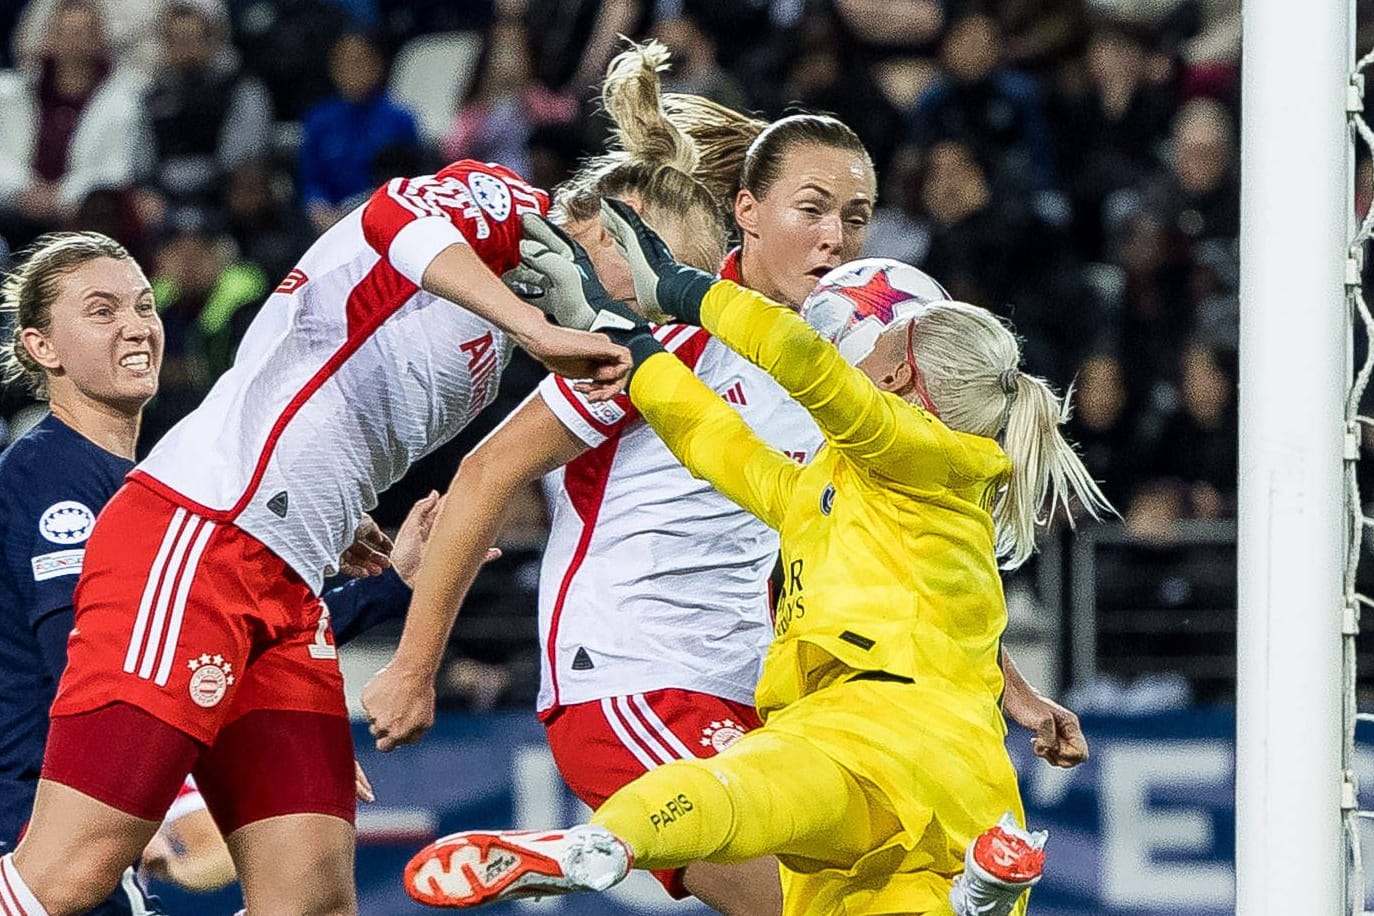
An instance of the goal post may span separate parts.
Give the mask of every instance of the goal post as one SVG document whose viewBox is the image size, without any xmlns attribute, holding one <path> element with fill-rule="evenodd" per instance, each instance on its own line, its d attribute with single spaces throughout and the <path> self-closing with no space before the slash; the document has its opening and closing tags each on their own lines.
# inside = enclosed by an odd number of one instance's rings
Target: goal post
<svg viewBox="0 0 1374 916">
<path fill-rule="evenodd" d="M 1345 296 L 1350 176 L 1346 119 L 1354 0 L 1301 3 L 1284 0 L 1244 0 L 1241 143 L 1241 256 L 1239 542 L 1236 813 L 1237 913 L 1241 916 L 1334 915 L 1363 911 L 1363 902 L 1345 903 L 1346 853 L 1342 838 L 1342 670 L 1346 525 L 1343 476 L 1350 341 Z"/>
</svg>

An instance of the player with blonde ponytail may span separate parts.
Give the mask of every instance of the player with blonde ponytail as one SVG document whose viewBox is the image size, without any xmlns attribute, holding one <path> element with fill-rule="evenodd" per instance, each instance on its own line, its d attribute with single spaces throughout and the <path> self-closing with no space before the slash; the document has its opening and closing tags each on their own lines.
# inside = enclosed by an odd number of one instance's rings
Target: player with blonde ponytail
<svg viewBox="0 0 1374 916">
<path fill-rule="evenodd" d="M 604 218 L 629 260 L 638 302 L 705 328 L 776 380 L 813 416 L 826 440 L 812 462 L 801 467 L 763 441 L 716 395 L 665 353 L 642 319 L 612 298 L 585 267 L 586 255 L 567 240 L 568 257 L 544 256 L 533 261 L 560 307 L 549 311 L 573 327 L 603 330 L 634 354 L 630 401 L 684 465 L 779 533 L 787 581 L 755 698 L 764 723 L 709 760 L 681 759 L 654 769 L 614 793 L 585 825 L 547 832 L 467 831 L 441 839 L 413 858 L 407 879 L 447 905 L 475 906 L 523 894 L 606 890 L 636 868 L 663 869 L 703 861 L 730 864 L 773 853 L 783 865 L 784 915 L 999 916 L 1025 911 L 1026 891 L 1043 873 L 1045 834 L 1026 831 L 1016 776 L 1005 747 L 1000 641 L 1008 620 L 997 559 L 1016 565 L 1030 553 L 1039 510 L 1078 498 L 1092 515 L 1111 509 L 1058 429 L 1063 407 L 1043 381 L 1019 372 L 1019 348 L 1010 330 L 984 309 L 953 301 L 929 301 L 886 329 L 853 365 L 788 308 L 744 287 L 678 264 L 658 236 L 627 206 L 611 201 Z M 547 239 L 557 230 L 526 225 L 526 232 Z"/>
<path fill-rule="evenodd" d="M 1071 522 L 1074 499 L 1095 518 L 1114 511 L 1059 428 L 1068 418 L 1068 398 L 1060 399 L 1045 380 L 1019 370 L 1020 351 L 1015 336 L 996 316 L 984 309 L 959 302 L 935 302 L 921 308 L 904 327 L 910 337 L 913 366 L 919 366 L 936 415 L 951 428 L 998 440 L 1013 465 L 1006 484 L 994 497 L 991 512 L 996 532 L 996 551 L 1008 570 L 1020 566 L 1034 551 L 1036 531 L 1061 506 Z M 902 347 L 903 328 L 887 329 L 874 351 Z"/>
</svg>

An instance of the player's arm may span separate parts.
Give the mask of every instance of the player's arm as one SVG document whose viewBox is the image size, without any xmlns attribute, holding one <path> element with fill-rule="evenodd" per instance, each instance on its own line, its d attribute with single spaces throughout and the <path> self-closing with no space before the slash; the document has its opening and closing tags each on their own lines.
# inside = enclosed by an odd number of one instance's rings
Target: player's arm
<svg viewBox="0 0 1374 916">
<path fill-rule="evenodd" d="M 38 487 L 35 491 L 15 490 L 8 494 L 6 520 L 16 536 L 8 544 L 19 551 L 11 560 L 17 574 L 26 574 L 32 577 L 29 605 L 22 609 L 50 676 L 57 682 L 66 666 L 68 637 L 73 626 L 75 587 L 82 569 L 86 542 L 97 514 L 112 494 L 93 480 L 77 472 L 58 486 Z M 21 477 L 42 481 L 51 475 L 21 472 Z"/>
<path fill-rule="evenodd" d="M 672 355 L 662 352 L 651 355 L 637 366 L 630 387 L 630 399 L 674 455 L 695 476 L 709 482 L 725 496 L 776 530 L 780 526 L 801 466 L 755 434 L 737 412 Z"/>
<path fill-rule="evenodd" d="M 484 559 L 488 546 L 496 539 L 512 505 L 511 494 L 586 451 L 587 445 L 560 422 L 539 393 L 534 393 L 463 460 L 448 490 L 455 497 L 444 501 L 415 577 L 413 595 L 400 642 L 391 663 L 376 675 L 364 690 L 363 701 L 378 748 L 383 751 L 417 740 L 433 722 L 435 695 L 434 683 L 457 613 Z"/>
<path fill-rule="evenodd" d="M 951 432 L 931 416 L 882 391 L 789 308 L 757 292 L 675 262 L 659 237 L 629 208 L 615 200 L 602 212 L 608 227 L 629 260 L 639 302 L 706 328 L 732 349 L 768 373 L 812 415 L 831 446 L 843 450 L 855 460 L 898 480 L 942 480 L 948 473 L 947 448 L 960 446 Z"/>
<path fill-rule="evenodd" d="M 603 287 L 585 250 L 558 228 L 539 216 L 527 216 L 523 222 L 526 239 L 521 242 L 522 268 L 543 290 L 538 301 L 561 321 L 577 327 L 603 328 L 630 351 L 635 369 L 630 389 L 631 401 L 680 462 L 696 477 L 707 480 L 720 492 L 770 526 L 779 527 L 801 468 L 796 462 L 758 437 L 742 418 L 677 359 L 668 354 L 643 317 L 623 303 L 612 300 Z"/>
<path fill-rule="evenodd" d="M 1035 754 L 1055 766 L 1070 768 L 1087 760 L 1089 755 L 1088 746 L 1077 715 L 1070 710 L 1043 696 L 1025 680 L 1008 652 L 1003 648 L 1000 655 L 1005 685 L 1002 702 L 1004 712 L 1011 720 L 1033 732 L 1032 745 Z"/>
<path fill-rule="evenodd" d="M 628 368 L 628 354 L 605 337 L 550 325 L 541 312 L 511 293 L 472 246 L 447 212 L 431 201 L 408 190 L 408 181 L 398 178 L 379 189 L 365 205 L 362 216 L 362 231 L 369 245 L 403 277 L 432 294 L 461 306 L 498 326 L 511 335 L 515 342 L 554 372 L 565 376 L 592 380 L 597 397 L 610 397 L 622 389 Z"/>
<path fill-rule="evenodd" d="M 604 336 L 556 326 L 549 323 L 542 312 L 515 296 L 465 243 L 456 243 L 441 251 L 424 271 L 421 286 L 427 291 L 464 307 L 510 333 L 516 343 L 553 372 L 571 378 L 589 378 L 598 384 L 597 392 L 609 396 L 619 391 L 628 368 L 628 354 Z"/>
</svg>

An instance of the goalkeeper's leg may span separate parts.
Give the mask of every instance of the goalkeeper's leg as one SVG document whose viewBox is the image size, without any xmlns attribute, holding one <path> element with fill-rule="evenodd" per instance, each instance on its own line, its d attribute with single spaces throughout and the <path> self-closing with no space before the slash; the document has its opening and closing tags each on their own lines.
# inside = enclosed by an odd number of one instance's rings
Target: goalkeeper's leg
<svg viewBox="0 0 1374 916">
<path fill-rule="evenodd" d="M 900 829 L 895 816 L 875 805 L 861 784 L 841 766 L 799 737 L 763 729 L 752 733 L 721 754 L 711 759 L 677 761 L 651 771 L 617 791 L 594 813 L 591 823 L 605 828 L 631 847 L 637 867 L 655 869 L 680 867 L 694 861 L 743 862 L 771 853 L 797 857 L 844 868 Z"/>
</svg>

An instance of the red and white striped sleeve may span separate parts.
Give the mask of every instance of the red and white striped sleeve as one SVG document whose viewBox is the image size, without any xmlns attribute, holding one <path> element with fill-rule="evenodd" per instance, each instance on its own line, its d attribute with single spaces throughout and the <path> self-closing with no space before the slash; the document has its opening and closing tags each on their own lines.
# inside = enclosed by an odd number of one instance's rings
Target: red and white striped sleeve
<svg viewBox="0 0 1374 916">
<path fill-rule="evenodd" d="M 433 175 L 393 179 L 377 190 L 363 207 L 362 231 L 368 244 L 410 282 L 420 285 L 424 272 L 437 255 L 454 244 L 469 244 L 493 271 L 499 275 L 519 262 L 518 243 L 521 237 L 520 216 L 525 212 L 547 213 L 549 196 L 529 185 L 513 172 L 501 166 L 461 160 Z"/>
<path fill-rule="evenodd" d="M 576 391 L 572 383 L 566 379 L 550 374 L 539 385 L 540 396 L 563 425 L 589 447 L 593 448 L 621 434 L 625 428 L 639 419 L 639 413 L 624 393 L 606 402 L 592 402 Z M 710 337 L 709 332 L 687 324 L 670 324 L 656 327 L 653 332 L 662 345 L 694 371 Z"/>
</svg>

